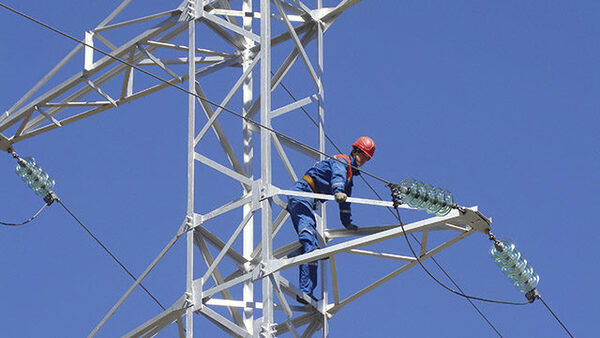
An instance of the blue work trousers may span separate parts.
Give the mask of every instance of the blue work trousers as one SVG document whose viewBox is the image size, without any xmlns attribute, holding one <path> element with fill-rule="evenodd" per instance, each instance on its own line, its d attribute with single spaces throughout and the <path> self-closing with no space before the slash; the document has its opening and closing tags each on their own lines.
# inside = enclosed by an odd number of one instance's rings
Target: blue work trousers
<svg viewBox="0 0 600 338">
<path fill-rule="evenodd" d="M 316 226 L 316 221 L 313 212 L 315 204 L 314 199 L 295 196 L 289 196 L 287 209 L 289 212 L 295 229 L 298 235 L 299 241 L 302 246 L 302 253 L 307 253 L 319 248 Z M 307 264 L 303 264 L 299 266 L 299 282 L 300 290 L 311 296 L 317 284 L 317 272 L 318 262 L 314 261 Z M 310 186 L 304 180 L 299 180 L 294 186 L 292 190 L 307 192 L 312 192 Z"/>
</svg>

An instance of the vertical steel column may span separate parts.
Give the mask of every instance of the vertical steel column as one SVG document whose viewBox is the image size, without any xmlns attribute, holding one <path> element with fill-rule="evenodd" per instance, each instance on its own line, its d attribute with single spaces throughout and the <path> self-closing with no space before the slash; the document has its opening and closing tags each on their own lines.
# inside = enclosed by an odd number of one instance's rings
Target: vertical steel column
<svg viewBox="0 0 600 338">
<path fill-rule="evenodd" d="M 261 16 L 260 23 L 261 21 L 260 39 L 261 47 L 260 51 L 261 55 L 260 83 L 261 99 L 261 123 L 265 126 L 270 128 L 271 92 L 271 20 L 270 0 L 261 0 L 260 5 Z M 261 229 L 262 235 L 262 260 L 263 264 L 269 264 L 272 260 L 272 211 L 268 199 L 264 199 L 261 203 L 262 214 L 261 219 L 262 225 Z M 273 313 L 273 287 L 269 278 L 262 278 L 262 287 L 263 317 L 261 335 L 268 337 L 272 337 L 273 322 L 274 318 Z M 262 186 L 263 192 L 270 188 L 271 184 L 271 132 L 263 128 L 261 132 L 261 174 Z"/>
<path fill-rule="evenodd" d="M 325 134 L 324 129 L 325 107 L 323 76 L 324 59 L 323 58 L 324 53 L 323 26 L 321 22 L 317 22 L 317 63 L 317 75 L 319 87 L 318 100 L 319 137 L 319 150 L 321 153 L 325 153 Z M 322 297 L 321 308 L 322 306 L 322 313 L 325 313 L 328 305 L 328 290 L 327 267 L 326 261 L 321 260 L 320 262 Z M 319 231 L 324 239 L 325 238 L 324 233 L 327 222 L 326 208 L 325 203 L 322 203 L 321 216 L 321 224 Z M 325 337 L 328 335 L 328 319 L 326 313 L 322 316 L 323 325 L 322 330 L 322 336 Z M 317 6 L 318 10 L 322 10 L 322 0 L 317 0 Z M 320 155 L 321 160 L 325 159 L 324 155 Z"/>
<path fill-rule="evenodd" d="M 245 119 L 242 120 L 243 128 L 243 164 L 246 175 L 253 179 L 253 147 L 251 126 Z M 252 216 L 243 230 L 243 254 L 244 258 L 251 260 L 254 247 L 254 220 Z M 243 82 L 243 115 L 246 116 L 251 108 L 253 101 L 253 78 L 251 72 Z M 244 307 L 243 312 L 243 319 L 247 332 L 253 332 L 254 311 L 253 307 Z M 252 280 L 244 282 L 243 291 L 243 300 L 246 304 L 254 302 L 254 284 Z M 243 52 L 244 61 L 242 67 L 242 72 L 245 73 L 251 62 L 250 48 L 256 44 L 250 39 L 245 37 L 245 45 L 246 49 Z M 248 31 L 252 31 L 252 24 L 253 18 L 244 15 L 243 20 L 243 28 Z M 253 5 L 251 0 L 244 0 L 242 4 L 242 12 L 252 12 Z M 243 206 L 243 219 L 252 211 L 251 205 L 247 204 Z M 255 195 L 261 192 L 252 190 L 248 192 Z"/>
<path fill-rule="evenodd" d="M 193 94 L 188 94 L 188 154 L 187 165 L 188 173 L 187 212 L 188 222 L 192 222 L 193 227 L 194 211 L 194 169 L 195 165 L 194 161 L 195 115 L 195 104 L 196 98 Z M 189 37 L 188 64 L 189 83 L 188 88 L 189 92 L 195 93 L 195 22 L 197 15 L 196 8 L 197 0 L 188 0 L 188 13 L 189 17 L 188 30 Z M 187 244 L 186 281 L 186 294 L 192 295 L 191 299 L 194 299 L 193 294 L 193 268 L 194 254 L 194 231 L 188 231 L 186 240 Z M 193 314 L 192 307 L 186 308 L 186 338 L 193 338 Z"/>
</svg>

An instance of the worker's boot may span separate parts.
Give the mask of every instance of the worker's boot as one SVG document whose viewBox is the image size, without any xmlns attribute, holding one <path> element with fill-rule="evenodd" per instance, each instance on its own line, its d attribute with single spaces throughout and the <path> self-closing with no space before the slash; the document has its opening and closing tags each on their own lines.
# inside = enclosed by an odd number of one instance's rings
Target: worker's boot
<svg viewBox="0 0 600 338">
<path fill-rule="evenodd" d="M 302 304 L 307 305 L 310 303 L 306 301 L 306 300 L 298 295 L 297 294 L 296 299 L 297 301 Z M 316 302 L 318 302 L 318 300 L 312 295 L 307 295 L 311 298 Z"/>
</svg>

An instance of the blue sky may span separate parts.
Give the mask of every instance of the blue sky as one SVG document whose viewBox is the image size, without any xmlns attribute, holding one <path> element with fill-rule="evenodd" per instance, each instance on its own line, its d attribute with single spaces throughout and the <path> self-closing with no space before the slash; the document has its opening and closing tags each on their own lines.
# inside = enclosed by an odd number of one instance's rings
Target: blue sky
<svg viewBox="0 0 600 338">
<path fill-rule="evenodd" d="M 539 293 L 577 337 L 593 336 L 598 330 L 595 280 L 599 277 L 596 245 L 600 235 L 596 222 L 599 206 L 594 197 L 600 188 L 600 116 L 600 44 L 600 3 L 593 1 L 502 1 L 364 1 L 342 15 L 325 36 L 326 131 L 345 151 L 358 136 L 369 135 L 378 143 L 375 158 L 363 168 L 392 182 L 411 176 L 452 191 L 458 204 L 476 206 L 492 220 L 496 236 L 514 240 L 540 276 Z M 33 156 L 55 178 L 57 195 L 138 276 L 177 231 L 186 211 L 187 96 L 176 89 L 167 90 L 14 145 L 22 156 Z M 0 228 L 0 326 L 5 337 L 78 337 L 87 335 L 131 284 L 131 280 L 58 205 L 51 206 L 34 222 L 19 228 Z M 413 268 L 341 310 L 331 321 L 331 337 L 494 337 L 495 333 L 465 300 L 444 290 L 418 268 Z M 0 13 L 1 110 L 6 111 L 74 47 L 75 43 L 2 9 Z M 436 258 L 468 294 L 506 300 L 525 300 L 488 258 L 488 238 L 477 233 L 442 252 Z M 100 23 L 121 1 L 86 2 L 67 0 L 59 2 L 4 2 L 79 38 Z M 476 303 L 505 337 L 563 337 L 565 333 L 540 302 L 521 307 Z M 0 221 L 16 221 L 30 217 L 43 203 L 14 175 L 14 159 L 0 155 Z M 143 284 L 165 305 L 171 305 L 185 289 L 185 241 L 178 243 Z M 346 255 L 340 258 L 339 267 L 344 293 L 348 295 L 396 268 L 395 263 Z M 123 334 L 161 311 L 142 291 L 136 291 L 99 334 L 106 338 Z M 238 185 L 201 166 L 197 170 L 196 210 L 202 214 L 240 194 Z M 275 128 L 315 146 L 317 134 L 301 110 L 274 122 Z M 375 207 L 355 206 L 354 213 L 357 226 L 391 224 L 395 221 L 387 211 Z M 219 102 L 238 75 L 237 70 L 202 79 L 209 98 Z M 311 83 L 299 61 L 283 83 L 299 98 L 311 93 Z M 131 18 L 175 7 L 179 1 L 134 1 L 122 18 Z M 209 225 L 225 241 L 240 220 L 235 214 Z M 223 336 L 214 325 L 196 315 L 196 334 L 204 336 Z M 225 163 L 213 137 L 200 144 L 200 151 Z M 274 183 L 284 188 L 291 185 L 274 154 Z M 407 254 L 406 242 L 401 238 L 385 243 L 381 249 Z M 237 132 L 241 123 L 236 116 L 223 115 L 220 119 L 227 131 Z M 355 197 L 375 198 L 366 185 L 358 180 L 354 190 Z M 295 237 L 289 220 L 277 241 L 283 245 Z M 62 81 L 82 67 L 81 57 L 57 77 Z M 308 168 L 314 161 L 294 154 L 291 160 L 297 168 Z M 406 222 L 428 218 L 424 212 L 402 212 Z M 330 228 L 340 228 L 336 206 L 330 206 Z M 289 102 L 281 89 L 274 92 L 274 107 Z M 369 181 L 385 197 L 389 194 L 381 182 Z M 429 260 L 425 264 L 437 277 L 448 282 Z M 197 278 L 203 274 L 205 263 L 197 261 Z M 232 138 L 235 149 L 241 155 L 241 139 Z M 229 108 L 239 111 L 239 99 Z M 282 60 L 274 56 L 273 69 Z M 173 336 L 173 327 L 162 334 Z"/>
</svg>

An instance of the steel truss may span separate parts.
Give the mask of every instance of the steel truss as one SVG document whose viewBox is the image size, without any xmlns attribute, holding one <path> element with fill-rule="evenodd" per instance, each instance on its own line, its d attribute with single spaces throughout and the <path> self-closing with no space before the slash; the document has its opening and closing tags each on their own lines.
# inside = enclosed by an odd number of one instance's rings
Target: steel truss
<svg viewBox="0 0 600 338">
<path fill-rule="evenodd" d="M 323 248 L 298 256 L 299 243 L 295 242 L 274 248 L 274 240 L 289 216 L 282 198 L 288 194 L 333 201 L 333 196 L 291 191 L 275 186 L 272 181 L 272 146 L 276 150 L 292 182 L 299 179 L 286 151 L 291 149 L 315 159 L 324 159 L 323 155 L 311 152 L 268 130 L 243 121 L 243 157 L 240 161 L 219 121 L 220 116 L 235 94 L 242 91 L 242 115 L 271 129 L 273 119 L 309 104 L 316 105 L 318 113 L 318 150 L 325 153 L 323 66 L 323 35 L 338 16 L 362 0 L 343 0 L 331 7 L 323 7 L 322 0 L 317 0 L 315 8 L 310 8 L 299 0 L 261 0 L 257 7 L 251 0 L 242 0 L 240 10 L 230 8 L 235 1 L 217 0 L 185 0 L 175 9 L 127 21 L 111 23 L 133 0 L 126 0 L 101 23 L 85 35 L 86 46 L 79 44 L 40 81 L 0 118 L 0 148 L 7 149 L 10 145 L 146 96 L 166 88 L 188 82 L 189 99 L 188 134 L 188 194 L 187 215 L 173 238 L 89 335 L 93 337 L 176 242 L 185 235 L 187 243 L 187 286 L 181 297 L 166 310 L 128 333 L 126 337 L 150 337 L 175 322 L 181 337 L 193 337 L 193 313 L 200 314 L 229 334 L 236 336 L 273 336 L 289 332 L 295 337 L 309 337 L 320 330 L 323 336 L 328 336 L 328 320 L 345 306 L 419 263 L 413 255 L 365 250 L 366 246 L 400 237 L 406 234 L 420 234 L 419 260 L 425 260 L 475 232 L 487 232 L 489 223 L 474 207 L 405 225 L 403 229 L 397 225 L 361 227 L 357 232 L 328 228 L 325 203 L 316 215 Z M 350 296 L 342 297 L 336 257 L 341 254 L 363 255 L 400 262 L 404 264 Z M 196 161 L 240 183 L 241 194 L 219 208 L 202 213 L 194 209 L 195 169 Z M 272 109 L 271 94 L 300 57 L 313 88 L 312 94 L 276 109 Z M 296 285 L 285 278 L 280 272 L 298 265 L 316 260 L 320 261 L 322 301 L 316 302 L 301 293 Z M 216 110 L 205 101 L 206 94 L 199 80 L 210 74 L 230 67 L 241 67 L 241 73 Z M 83 69 L 57 86 L 33 99 L 38 90 L 78 54 L 83 54 Z M 213 220 L 235 210 L 242 210 L 242 219 L 234 228 L 226 242 L 205 227 Z M 135 67 L 153 67 L 169 77 L 167 81 L 134 91 Z M 201 25 L 209 28 L 229 46 L 227 51 L 198 48 L 196 30 Z M 212 130 L 227 158 L 228 164 L 222 164 L 198 151 L 198 145 Z M 120 45 L 114 45 L 103 34 L 145 22 L 155 23 Z M 272 52 L 285 41 L 292 41 L 291 48 L 275 73 L 271 74 Z M 254 179 L 253 132 L 260 135 L 260 176 Z M 427 238 L 434 229 L 455 235 L 435 247 Z M 391 208 L 391 202 L 349 197 L 348 202 Z M 113 58 L 106 56 L 95 59 L 98 53 L 89 47 L 99 42 L 108 47 Z M 200 269 L 194 266 L 195 246 L 207 266 L 202 276 L 197 278 Z M 197 105 L 208 120 L 199 131 L 196 127 Z M 261 237 L 257 244 L 254 236 L 254 218 L 260 215 Z M 317 58 L 311 58 L 304 47 L 317 39 Z M 259 72 L 260 97 L 253 97 L 254 72 Z M 188 31 L 188 46 L 171 42 Z M 303 297 L 310 305 L 300 306 L 289 304 L 297 296 Z M 221 273 L 225 261 L 236 268 L 226 276 Z M 237 251 L 232 246 L 238 237 L 243 239 L 242 253 Z M 271 24 L 283 26 L 282 34 L 272 34 Z M 178 73 L 173 65 L 188 65 L 187 73 Z M 122 76 L 121 86 L 108 86 L 109 81 Z M 277 322 L 274 311 L 282 311 L 285 319 Z M 260 33 L 254 32 L 252 22 L 260 21 Z M 253 293 L 259 284 L 262 288 L 260 296 Z M 89 98 L 98 95 L 105 99 L 98 101 Z M 242 299 L 234 297 L 240 287 Z M 158 57 L 162 55 L 172 52 L 174 57 Z M 214 258 L 210 248 L 219 253 Z"/>
</svg>

